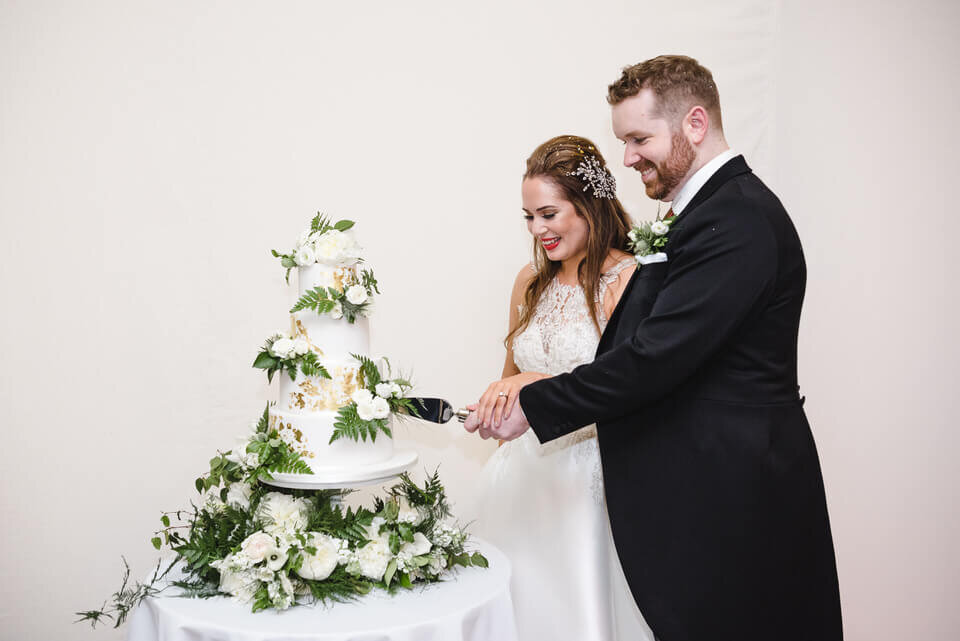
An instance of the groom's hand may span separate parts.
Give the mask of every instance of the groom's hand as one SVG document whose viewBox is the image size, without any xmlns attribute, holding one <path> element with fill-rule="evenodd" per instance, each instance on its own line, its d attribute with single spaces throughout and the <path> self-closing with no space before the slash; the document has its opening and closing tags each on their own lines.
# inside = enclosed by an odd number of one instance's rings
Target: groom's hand
<svg viewBox="0 0 960 641">
<path fill-rule="evenodd" d="M 510 415 L 502 420 L 499 426 L 493 426 L 483 427 L 479 419 L 479 414 L 476 410 L 479 404 L 468 405 L 467 409 L 471 411 L 464 423 L 464 427 L 469 433 L 478 432 L 481 438 L 485 439 L 494 438 L 504 441 L 512 440 L 522 435 L 530 427 L 518 401 Z"/>
<path fill-rule="evenodd" d="M 504 441 L 510 441 L 516 439 L 529 429 L 530 426 L 526 418 L 519 401 L 516 401 L 510 413 L 502 419 L 498 425 L 491 426 L 489 431 L 492 436 Z"/>
</svg>

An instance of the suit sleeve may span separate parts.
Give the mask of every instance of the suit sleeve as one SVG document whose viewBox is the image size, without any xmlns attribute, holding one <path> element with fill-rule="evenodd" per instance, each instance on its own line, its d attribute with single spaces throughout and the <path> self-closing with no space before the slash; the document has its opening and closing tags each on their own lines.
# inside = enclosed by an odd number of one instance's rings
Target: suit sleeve
<svg viewBox="0 0 960 641">
<path fill-rule="evenodd" d="M 730 211 L 727 207 L 702 205 L 696 217 L 674 232 L 683 236 L 670 260 L 668 271 L 649 316 L 640 322 L 631 338 L 574 371 L 527 385 L 518 396 L 523 412 L 542 443 L 593 423 L 611 420 L 637 411 L 644 405 L 663 396 L 687 379 L 736 332 L 746 318 L 763 306 L 773 292 L 777 268 L 777 242 L 762 212 L 742 211 L 750 205 L 741 202 L 729 204 L 741 210 Z"/>
</svg>

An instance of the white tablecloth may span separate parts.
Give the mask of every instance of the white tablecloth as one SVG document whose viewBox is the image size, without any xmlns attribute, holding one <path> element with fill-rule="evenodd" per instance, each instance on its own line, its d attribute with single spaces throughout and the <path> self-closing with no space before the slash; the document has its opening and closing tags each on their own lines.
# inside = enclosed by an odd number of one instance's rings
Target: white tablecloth
<svg viewBox="0 0 960 641">
<path fill-rule="evenodd" d="M 376 589 L 355 602 L 329 605 L 297 606 L 283 612 L 265 611 L 252 614 L 249 607 L 226 598 L 196 599 L 162 595 L 150 598 L 140 605 L 130 618 L 128 641 L 505 641 L 518 641 L 509 587 L 510 563 L 504 555 L 490 544 L 472 539 L 490 562 L 490 568 L 459 568 L 452 578 L 443 582 L 407 590 L 401 589 L 394 597 Z"/>
</svg>

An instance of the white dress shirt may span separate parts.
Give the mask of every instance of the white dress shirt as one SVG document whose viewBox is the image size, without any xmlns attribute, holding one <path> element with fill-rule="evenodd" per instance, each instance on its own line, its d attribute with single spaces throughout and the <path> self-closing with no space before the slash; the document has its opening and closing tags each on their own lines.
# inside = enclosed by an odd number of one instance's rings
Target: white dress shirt
<svg viewBox="0 0 960 641">
<path fill-rule="evenodd" d="M 696 172 L 690 178 L 680 189 L 670 205 L 675 215 L 680 215 L 684 209 L 703 186 L 724 164 L 737 155 L 733 150 L 728 149 L 713 158 Z"/>
</svg>

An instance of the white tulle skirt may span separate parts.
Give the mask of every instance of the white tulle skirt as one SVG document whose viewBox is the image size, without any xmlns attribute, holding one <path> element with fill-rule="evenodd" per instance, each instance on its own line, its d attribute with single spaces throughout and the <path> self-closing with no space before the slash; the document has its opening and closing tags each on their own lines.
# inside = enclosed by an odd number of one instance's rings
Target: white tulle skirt
<svg viewBox="0 0 960 641">
<path fill-rule="evenodd" d="M 602 476 L 595 430 L 592 426 L 541 446 L 532 430 L 499 448 L 484 467 L 478 491 L 478 520 L 470 530 L 498 546 L 513 563 L 512 591 L 520 640 L 527 641 L 574 639 L 581 641 L 653 641 L 653 636 L 632 598 L 615 551 L 603 496 Z"/>
</svg>

